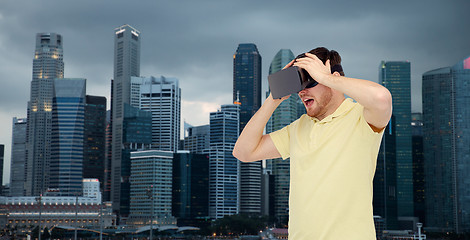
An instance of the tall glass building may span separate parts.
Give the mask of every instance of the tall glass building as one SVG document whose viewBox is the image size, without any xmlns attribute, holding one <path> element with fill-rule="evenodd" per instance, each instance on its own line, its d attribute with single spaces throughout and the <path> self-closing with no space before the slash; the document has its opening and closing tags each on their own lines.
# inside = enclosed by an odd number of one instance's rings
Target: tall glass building
<svg viewBox="0 0 470 240">
<path fill-rule="evenodd" d="M 255 44 L 249 43 L 244 44 L 239 44 L 236 52 L 233 57 L 233 102 L 240 102 L 240 133 L 246 124 L 261 106 L 261 57 Z M 261 214 L 261 181 L 262 163 L 259 161 L 250 163 L 241 163 L 241 170 L 240 211 L 241 213 L 257 214 Z"/>
<path fill-rule="evenodd" d="M 26 183 L 25 187 L 27 196 L 37 196 L 43 193 L 49 187 L 50 149 L 52 118 L 52 104 L 54 79 L 64 77 L 63 46 L 63 40 L 61 35 L 54 33 L 38 33 L 36 36 L 36 47 L 33 62 L 33 71 L 31 85 L 30 100 L 28 103 L 27 147 L 26 172 Z"/>
<path fill-rule="evenodd" d="M 158 78 L 152 76 L 150 77 L 132 77 L 131 98 L 133 106 L 138 102 L 138 107 L 142 110 L 152 112 L 152 148 L 156 150 L 160 150 L 176 152 L 178 149 L 178 145 L 180 138 L 180 134 L 181 96 L 181 91 L 178 79 L 174 78 L 170 78 L 162 76 Z"/>
<path fill-rule="evenodd" d="M 72 79 L 67 78 L 63 79 L 56 79 L 53 86 L 54 92 L 52 111 L 51 151 L 50 172 L 50 188 L 55 190 L 62 196 L 75 196 L 82 195 L 83 191 L 83 164 L 85 108 L 86 84 L 86 79 Z"/>
<path fill-rule="evenodd" d="M 241 103 L 240 108 L 240 130 L 242 130 L 246 124 L 259 108 L 261 105 L 261 56 L 259 53 L 256 45 L 251 43 L 247 43 L 245 44 L 239 44 L 239 45 L 233 57 L 233 102 L 237 101 Z"/>
<path fill-rule="evenodd" d="M 121 164 L 123 160 L 122 156 L 123 136 L 124 104 L 130 104 L 130 98 L 131 76 L 140 76 L 140 44 L 141 32 L 129 25 L 124 25 L 114 29 L 114 74 L 112 83 L 111 116 L 112 143 L 111 178 L 111 199 L 113 203 L 113 210 L 118 212 L 120 208 L 121 182 L 123 175 L 121 172 L 122 167 Z M 125 164 L 130 166 L 130 162 Z M 131 159 L 126 158 L 128 162 Z"/>
<path fill-rule="evenodd" d="M 106 97 L 86 95 L 85 116 L 84 143 L 83 175 L 84 178 L 94 178 L 98 179 L 101 185 L 100 188 L 103 189 L 104 179 L 106 144 Z"/>
<path fill-rule="evenodd" d="M 209 216 L 212 218 L 222 218 L 226 215 L 233 215 L 239 213 L 240 189 L 240 177 L 239 173 L 240 163 L 232 154 L 234 146 L 239 135 L 239 105 L 222 105 L 220 111 L 210 113 L 210 140 L 209 163 Z"/>
<path fill-rule="evenodd" d="M 428 231 L 450 232 L 461 233 L 470 232 L 470 122 L 470 56 L 451 67 L 437 69 L 424 73 L 422 78 L 423 110 L 423 138 L 425 179 L 426 215 L 426 223 Z"/>
<path fill-rule="evenodd" d="M 190 151 L 191 153 L 204 154 L 208 153 L 210 144 L 210 125 L 203 125 L 201 126 L 192 126 L 188 128 L 188 136 L 185 137 L 184 142 L 184 149 Z"/>
<path fill-rule="evenodd" d="M 112 134 L 111 111 L 109 110 L 107 111 L 106 132 L 106 145 L 105 158 L 104 169 L 105 167 L 104 173 L 103 194 L 103 201 L 111 202 L 111 183 L 112 175 L 111 171 L 112 167 Z M 112 100 L 112 95 L 111 98 Z"/>
<path fill-rule="evenodd" d="M 121 176 L 119 184 L 121 189 L 119 193 L 120 202 L 119 203 L 119 212 L 121 217 L 124 218 L 128 216 L 130 212 L 131 188 L 131 184 L 130 180 L 131 176 L 131 153 L 137 151 L 149 149 L 152 142 L 151 130 L 152 126 L 151 122 L 152 118 L 151 113 L 131 106 L 128 104 L 124 104 L 124 113 L 122 138 L 123 142 L 122 147 L 120 168 Z M 136 176 L 137 180 L 138 176 Z"/>
<path fill-rule="evenodd" d="M 413 195 L 413 169 L 412 154 L 411 119 L 411 95 L 410 62 L 406 61 L 382 61 L 379 70 L 379 82 L 391 92 L 393 99 L 393 110 L 396 141 L 396 160 L 397 186 L 396 190 L 397 200 L 397 217 L 410 217 L 414 216 Z"/>
<path fill-rule="evenodd" d="M 391 119 L 385 129 L 378 155 L 375 174 L 373 182 L 373 215 L 382 217 L 383 222 L 385 229 L 398 229 L 397 202 L 397 177 L 396 154 L 396 125 L 395 116 L 392 115 Z"/>
<path fill-rule="evenodd" d="M 280 159 L 266 160 L 266 164 L 267 170 L 272 172 L 274 182 L 269 184 L 274 184 L 274 212 L 276 221 L 280 224 L 287 225 L 288 217 L 289 198 L 290 176 L 290 159 L 283 160 L 279 158 Z M 278 130 L 288 125 L 299 118 L 303 114 L 305 113 L 305 108 L 298 95 L 294 94 L 286 100 L 283 101 L 273 113 L 266 126 L 266 132 L 267 134 Z M 280 49 L 272 61 L 269 70 L 269 74 L 272 74 L 280 70 L 291 61 L 295 58 L 294 55 L 290 49 Z"/>
<path fill-rule="evenodd" d="M 174 154 L 173 165 L 173 186 L 172 190 L 173 194 L 172 208 L 173 216 L 177 217 L 179 223 L 186 222 L 195 222 L 191 220 L 208 218 L 209 214 L 208 208 L 209 206 L 209 159 L 208 155 L 191 153 L 188 151 L 179 151 Z"/>
<path fill-rule="evenodd" d="M 412 120 L 411 124 L 412 128 L 412 137 L 413 163 L 414 201 L 414 207 L 415 217 L 418 217 L 420 222 L 425 226 L 427 226 L 425 218 L 425 177 L 424 166 L 423 143 L 423 128 L 422 113 L 412 113 Z"/>
<path fill-rule="evenodd" d="M 164 225 L 172 225 L 176 224 L 174 217 L 172 217 L 172 172 L 173 152 L 156 150 L 140 151 L 132 152 L 130 157 L 132 162 L 131 166 L 130 205 L 130 214 L 128 224 L 137 225 L 149 225 L 153 220 L 153 224 Z"/>
<path fill-rule="evenodd" d="M 266 128 L 266 132 L 270 133 L 280 129 L 296 120 L 305 113 L 305 108 L 298 95 L 294 94 L 288 99 L 283 101 L 273 113 L 267 124 Z M 272 61 L 269 70 L 269 74 L 272 74 L 281 70 L 286 65 L 295 58 L 294 55 L 290 49 L 281 49 L 275 56 Z M 269 94 L 268 91 L 266 98 Z"/>
<path fill-rule="evenodd" d="M 27 118 L 19 118 L 13 117 L 12 135 L 11 156 L 10 179 L 10 190 L 11 196 L 25 196 L 25 182 L 26 178 L 25 171 L 26 147 L 26 140 Z"/>
</svg>

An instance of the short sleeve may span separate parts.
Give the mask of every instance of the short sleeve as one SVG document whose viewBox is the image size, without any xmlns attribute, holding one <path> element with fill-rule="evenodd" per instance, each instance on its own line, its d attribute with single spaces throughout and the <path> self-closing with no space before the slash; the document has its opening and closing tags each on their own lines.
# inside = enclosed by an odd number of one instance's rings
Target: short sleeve
<svg viewBox="0 0 470 240">
<path fill-rule="evenodd" d="M 371 135 L 376 138 L 381 138 L 385 130 L 385 128 L 383 129 L 379 132 L 375 132 L 371 127 L 367 121 L 365 120 L 364 113 L 364 107 L 360 105 L 358 105 L 358 111 L 360 115 L 359 118 L 360 118 L 359 120 L 363 130 L 367 133 Z"/>
<path fill-rule="evenodd" d="M 290 157 L 290 135 L 289 130 L 290 126 L 287 126 L 277 131 L 273 132 L 269 134 L 276 148 L 280 154 L 283 159 L 286 159 Z"/>
<path fill-rule="evenodd" d="M 364 141 L 369 143 L 371 148 L 373 149 L 377 149 L 377 151 L 380 147 L 381 141 L 384 134 L 386 128 L 383 129 L 379 132 L 375 132 L 371 127 L 367 121 L 365 119 L 363 113 L 363 108 L 361 105 L 360 111 L 360 115 L 359 119 L 361 128 L 363 133 L 364 133 L 363 136 L 365 136 Z M 375 156 L 373 159 L 375 164 L 377 158 Z"/>
</svg>

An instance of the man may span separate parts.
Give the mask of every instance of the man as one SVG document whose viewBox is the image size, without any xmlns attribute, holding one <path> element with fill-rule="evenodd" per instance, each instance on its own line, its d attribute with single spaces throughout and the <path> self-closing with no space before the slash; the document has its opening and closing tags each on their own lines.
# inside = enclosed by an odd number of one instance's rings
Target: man
<svg viewBox="0 0 470 240">
<path fill-rule="evenodd" d="M 311 77 L 318 82 L 316 86 L 304 89 L 298 93 L 308 113 L 288 126 L 268 135 L 263 135 L 263 129 L 272 114 L 282 101 L 288 98 L 274 99 L 270 95 L 245 127 L 234 148 L 233 155 L 242 161 L 247 162 L 281 157 L 285 159 L 290 157 L 290 164 L 289 239 L 306 239 L 363 240 L 376 239 L 372 207 L 373 179 L 375 171 L 377 155 L 384 129 L 388 123 L 392 112 L 392 100 L 390 92 L 379 84 L 369 81 L 344 77 L 343 69 L 332 72 L 330 66 L 340 66 L 341 58 L 337 52 L 322 48 L 317 48 L 287 64 L 285 68 L 295 66 L 306 70 Z M 345 94 L 357 101 L 356 103 L 349 99 L 345 99 Z"/>
</svg>

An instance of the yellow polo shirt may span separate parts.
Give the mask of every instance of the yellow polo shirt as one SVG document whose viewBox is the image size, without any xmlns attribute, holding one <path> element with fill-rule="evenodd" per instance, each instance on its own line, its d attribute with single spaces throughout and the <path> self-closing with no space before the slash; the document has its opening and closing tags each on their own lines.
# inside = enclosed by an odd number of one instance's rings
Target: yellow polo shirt
<svg viewBox="0 0 470 240">
<path fill-rule="evenodd" d="M 354 102 L 350 99 L 346 99 L 334 113 L 321 120 L 304 115 L 296 121 L 280 130 L 269 134 L 283 159 L 290 158 L 289 232 L 289 239 L 328 240 L 361 240 L 376 239 L 373 217 L 372 201 L 373 193 L 373 179 L 375 172 L 377 156 L 383 132 L 377 133 L 373 131 L 363 117 L 363 106 Z"/>
</svg>

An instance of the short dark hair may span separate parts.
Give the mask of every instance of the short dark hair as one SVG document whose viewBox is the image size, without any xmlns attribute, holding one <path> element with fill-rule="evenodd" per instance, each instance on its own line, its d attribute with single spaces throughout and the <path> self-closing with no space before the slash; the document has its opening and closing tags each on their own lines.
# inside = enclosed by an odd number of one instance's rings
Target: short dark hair
<svg viewBox="0 0 470 240">
<path fill-rule="evenodd" d="M 330 62 L 330 66 L 332 67 L 336 65 L 341 65 L 341 57 L 337 51 L 333 50 L 328 50 L 327 48 L 323 47 L 319 47 L 311 50 L 309 53 L 316 55 L 324 64 L 329 58 Z M 344 71 L 339 71 L 340 75 L 342 76 L 346 75 L 344 73 Z"/>
</svg>

